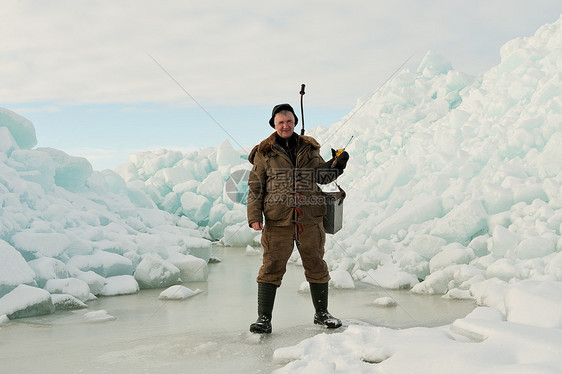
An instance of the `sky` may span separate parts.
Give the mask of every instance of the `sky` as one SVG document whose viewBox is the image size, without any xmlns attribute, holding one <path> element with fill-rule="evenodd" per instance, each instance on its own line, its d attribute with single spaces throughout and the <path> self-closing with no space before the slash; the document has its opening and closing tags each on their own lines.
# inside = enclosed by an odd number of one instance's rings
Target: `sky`
<svg viewBox="0 0 562 374">
<path fill-rule="evenodd" d="M 500 62 L 500 47 L 511 39 L 533 35 L 540 26 L 556 21 L 562 12 L 560 0 L 451 0 L 345 1 L 289 0 L 282 3 L 252 0 L 229 2 L 209 0 L 203 2 L 130 0 L 120 1 L 2 0 L 0 31 L 0 105 L 27 117 L 35 124 L 39 147 L 50 147 L 89 159 L 95 169 L 113 168 L 127 162 L 130 153 L 160 148 L 188 151 L 203 147 L 216 146 L 227 138 L 234 147 L 247 151 L 272 131 L 267 123 L 274 105 L 287 101 L 300 113 L 300 85 L 307 84 L 304 99 L 305 126 L 309 128 L 334 124 L 353 109 L 359 99 L 369 97 L 401 66 L 414 70 L 429 49 L 447 58 L 455 69 L 473 75 L 479 75 Z"/>
</svg>

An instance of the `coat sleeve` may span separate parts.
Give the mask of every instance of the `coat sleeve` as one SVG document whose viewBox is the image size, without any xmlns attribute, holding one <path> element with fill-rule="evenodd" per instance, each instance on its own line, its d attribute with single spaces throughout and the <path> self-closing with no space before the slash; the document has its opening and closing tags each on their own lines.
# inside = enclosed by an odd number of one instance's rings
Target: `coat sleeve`
<svg viewBox="0 0 562 374">
<path fill-rule="evenodd" d="M 331 166 L 335 158 L 331 158 L 331 159 L 325 162 L 320 163 L 315 169 L 316 182 L 320 184 L 326 184 L 330 183 L 338 178 L 342 174 L 344 170 L 337 165 L 333 169 Z"/>
<path fill-rule="evenodd" d="M 258 222 L 262 223 L 263 221 L 264 199 L 266 191 L 266 171 L 265 162 L 263 156 L 257 152 L 257 147 L 255 147 L 250 154 L 249 160 L 254 164 L 249 176 L 248 183 L 249 188 L 247 202 L 247 214 L 248 224 L 250 225 L 254 222 Z"/>
</svg>

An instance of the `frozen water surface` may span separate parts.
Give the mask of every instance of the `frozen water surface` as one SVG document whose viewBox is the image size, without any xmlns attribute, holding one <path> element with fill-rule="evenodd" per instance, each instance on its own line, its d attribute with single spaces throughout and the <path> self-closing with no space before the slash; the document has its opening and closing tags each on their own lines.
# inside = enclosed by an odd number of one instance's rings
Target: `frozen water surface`
<svg viewBox="0 0 562 374">
<path fill-rule="evenodd" d="M 449 300 L 433 295 L 418 295 L 403 291 L 391 291 L 358 282 L 355 290 L 330 289 L 330 311 L 344 321 L 344 328 L 333 331 L 312 325 L 313 308 L 309 293 L 297 293 L 298 288 L 304 280 L 302 266 L 289 265 L 282 287 L 278 290 L 273 317 L 273 333 L 265 337 L 248 333 L 249 324 L 255 320 L 257 287 L 255 279 L 262 257 L 246 255 L 246 248 L 216 248 L 214 256 L 222 259 L 221 263 L 211 264 L 208 282 L 188 283 L 184 285 L 194 290 L 199 289 L 205 292 L 181 301 L 157 299 L 162 289 L 142 290 L 137 294 L 113 297 L 104 297 L 88 302 L 88 308 L 76 311 L 60 312 L 51 315 L 13 320 L 0 326 L 0 368 L 2 373 L 212 373 L 268 373 L 280 366 L 272 362 L 273 352 L 279 348 L 294 345 L 307 338 L 322 333 L 340 333 L 351 323 L 399 328 L 415 326 L 436 326 L 450 323 L 456 319 L 466 316 L 475 306 L 473 300 Z M 398 306 L 384 307 L 374 305 L 373 300 L 390 297 L 397 302 Z"/>
</svg>

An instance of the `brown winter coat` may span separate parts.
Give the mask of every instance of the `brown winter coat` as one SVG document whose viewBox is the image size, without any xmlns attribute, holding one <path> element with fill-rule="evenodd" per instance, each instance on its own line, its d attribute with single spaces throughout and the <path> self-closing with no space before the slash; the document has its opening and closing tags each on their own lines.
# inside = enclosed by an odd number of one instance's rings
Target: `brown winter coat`
<svg viewBox="0 0 562 374">
<path fill-rule="evenodd" d="M 288 154 L 276 141 L 276 133 L 273 134 L 254 147 L 248 158 L 253 167 L 249 177 L 249 189 L 247 211 L 248 223 L 263 222 L 262 213 L 265 217 L 265 224 L 272 226 L 288 226 L 293 224 L 294 208 L 294 189 L 295 167 Z M 296 166 L 300 181 L 298 190 L 303 199 L 297 205 L 303 210 L 304 216 L 300 221 L 304 224 L 321 222 L 326 212 L 326 206 L 324 197 L 316 182 L 327 183 L 336 178 L 337 173 L 331 178 L 326 178 L 325 172 L 322 176 L 323 181 L 319 179 L 318 170 L 325 162 L 320 155 L 320 145 L 314 138 L 307 136 L 300 136 L 299 146 L 297 150 Z"/>
</svg>

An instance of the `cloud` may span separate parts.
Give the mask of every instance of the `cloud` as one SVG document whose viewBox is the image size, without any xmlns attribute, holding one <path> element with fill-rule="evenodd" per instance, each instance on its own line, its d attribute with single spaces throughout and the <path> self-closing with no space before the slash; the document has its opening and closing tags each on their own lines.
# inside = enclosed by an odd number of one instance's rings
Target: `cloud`
<svg viewBox="0 0 562 374">
<path fill-rule="evenodd" d="M 367 1 L 351 0 L 346 2 L 289 0 L 280 5 L 254 0 L 231 2 L 209 0 L 204 2 L 131 0 L 119 1 L 57 1 L 23 0 L 4 2 L 0 15 L 0 32 L 4 37 L 1 56 L 0 101 L 10 103 L 47 101 L 65 104 L 98 103 L 186 102 L 185 93 L 148 57 L 148 52 L 192 95 L 204 105 L 259 105 L 278 101 L 280 97 L 297 97 L 301 83 L 306 83 L 309 105 L 351 108 L 357 98 L 372 93 L 411 53 L 416 53 L 414 61 L 419 62 L 427 50 L 431 49 L 451 60 L 457 69 L 474 75 L 499 62 L 499 47 L 513 37 L 531 33 L 542 24 L 555 21 L 562 11 L 559 0 L 519 1 L 506 2 L 497 0 L 466 1 Z"/>
<path fill-rule="evenodd" d="M 62 110 L 58 107 L 54 105 L 43 105 L 41 106 L 22 106 L 14 107 L 13 110 L 19 114 L 26 115 L 24 114 L 37 113 L 56 113 L 61 111 Z"/>
</svg>

